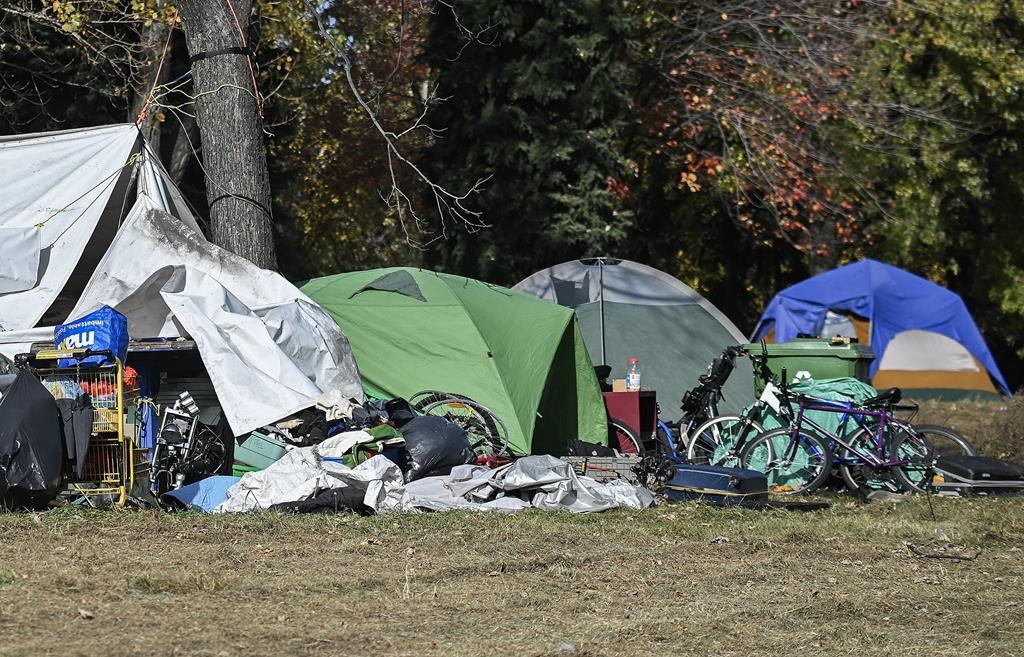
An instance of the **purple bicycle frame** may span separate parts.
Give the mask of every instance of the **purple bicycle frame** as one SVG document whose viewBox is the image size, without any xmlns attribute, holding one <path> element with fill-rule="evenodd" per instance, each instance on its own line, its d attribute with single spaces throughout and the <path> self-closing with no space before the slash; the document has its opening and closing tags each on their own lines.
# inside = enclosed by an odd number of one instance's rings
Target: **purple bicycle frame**
<svg viewBox="0 0 1024 657">
<path fill-rule="evenodd" d="M 786 452 L 790 459 L 794 458 L 798 435 L 805 423 L 835 444 L 842 446 L 874 468 L 898 466 L 911 463 L 911 460 L 894 460 L 885 458 L 885 448 L 881 437 L 892 418 L 887 410 L 872 410 L 856 408 L 844 402 L 809 398 L 801 395 L 798 399 L 799 409 L 792 424 L 790 444 L 794 453 L 788 454 L 791 447 L 787 447 Z M 875 454 L 865 453 L 846 442 L 838 435 L 827 430 L 811 418 L 805 416 L 805 411 L 817 411 L 833 413 L 842 413 L 843 417 L 840 421 L 840 427 L 844 427 L 848 418 L 853 417 L 858 426 L 872 435 L 875 445 Z M 864 417 L 878 417 L 877 432 L 872 431 L 871 427 L 860 419 Z M 830 445 L 834 454 L 834 446 Z"/>
</svg>

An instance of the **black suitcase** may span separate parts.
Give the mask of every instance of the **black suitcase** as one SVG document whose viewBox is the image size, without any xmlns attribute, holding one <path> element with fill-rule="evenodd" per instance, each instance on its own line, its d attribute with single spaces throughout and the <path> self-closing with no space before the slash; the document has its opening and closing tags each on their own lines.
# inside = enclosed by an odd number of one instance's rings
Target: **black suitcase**
<svg viewBox="0 0 1024 657">
<path fill-rule="evenodd" d="M 766 501 L 768 497 L 767 476 L 763 473 L 747 469 L 717 466 L 690 464 L 674 461 L 675 474 L 664 483 L 658 492 L 662 493 L 669 501 L 681 501 L 699 499 L 721 505 L 742 504 Z"/>
<path fill-rule="evenodd" d="M 1011 493 L 1024 491 L 1024 466 L 985 456 L 948 456 L 939 458 L 935 466 L 934 489 L 939 492 L 965 494 Z"/>
</svg>

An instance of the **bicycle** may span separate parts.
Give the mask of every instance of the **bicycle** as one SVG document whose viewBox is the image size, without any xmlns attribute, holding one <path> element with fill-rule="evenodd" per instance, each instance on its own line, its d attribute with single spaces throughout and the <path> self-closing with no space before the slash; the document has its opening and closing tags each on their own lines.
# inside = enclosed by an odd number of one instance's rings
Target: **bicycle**
<svg viewBox="0 0 1024 657">
<path fill-rule="evenodd" d="M 856 492 L 863 492 L 881 482 L 895 481 L 898 487 L 909 492 L 925 492 L 935 458 L 931 447 L 905 422 L 893 416 L 901 397 L 899 389 L 894 388 L 860 403 L 820 399 L 803 395 L 797 395 L 798 408 L 788 426 L 765 432 L 747 444 L 740 455 L 741 466 L 765 472 L 769 476 L 769 489 L 778 493 L 811 493 L 827 481 L 834 461 L 847 487 Z M 810 411 L 844 414 L 837 429 L 833 433 L 805 414 Z M 859 426 L 850 434 L 845 428 L 850 418 Z M 783 373 L 783 390 L 785 394 L 785 377 Z"/>
<path fill-rule="evenodd" d="M 779 413 L 785 408 L 778 403 L 778 395 L 782 392 L 775 384 L 776 378 L 767 365 L 767 348 L 762 340 L 762 356 L 755 356 L 740 348 L 736 355 L 748 355 L 762 378 L 766 383 L 764 390 L 755 404 L 749 407 L 740 415 L 726 415 L 713 417 L 699 426 L 691 433 L 686 446 L 686 459 L 692 463 L 722 466 L 736 466 L 739 461 L 739 455 L 747 441 L 765 432 L 758 420 L 769 406 Z"/>
<path fill-rule="evenodd" d="M 704 433 L 714 434 L 722 429 L 718 425 L 723 423 L 729 418 L 738 420 L 738 416 L 720 416 L 718 402 L 723 399 L 722 389 L 735 367 L 735 358 L 745 353 L 740 346 L 729 346 L 724 349 L 719 357 L 714 359 L 708 368 L 707 373 L 699 377 L 697 386 L 684 393 L 680 407 L 683 412 L 679 425 L 679 442 L 670 441 L 667 448 L 671 451 L 670 455 L 684 457 L 689 445 L 699 442 Z M 668 434 L 671 439 L 670 428 Z"/>
<path fill-rule="evenodd" d="M 765 383 L 764 389 L 756 402 L 747 408 L 738 416 L 730 415 L 713 418 L 695 430 L 694 437 L 687 446 L 687 460 L 692 463 L 734 467 L 740 465 L 740 455 L 748 442 L 766 431 L 759 421 L 770 408 L 785 424 L 791 422 L 795 416 L 791 406 L 793 398 L 787 386 L 778 387 L 779 379 L 768 367 L 768 352 L 766 344 L 762 340 L 760 356 L 746 351 L 739 352 L 750 357 L 754 369 Z M 843 434 L 849 417 L 845 414 L 840 421 L 839 434 Z M 828 399 L 813 397 L 822 403 L 831 403 Z"/>
<path fill-rule="evenodd" d="M 409 400 L 411 406 L 422 415 L 430 415 L 442 417 L 460 426 L 467 434 L 474 452 L 481 456 L 490 455 L 501 457 L 513 455 L 509 445 L 509 435 L 506 425 L 500 417 L 487 407 L 464 395 L 433 390 L 425 390 L 412 395 Z"/>
</svg>

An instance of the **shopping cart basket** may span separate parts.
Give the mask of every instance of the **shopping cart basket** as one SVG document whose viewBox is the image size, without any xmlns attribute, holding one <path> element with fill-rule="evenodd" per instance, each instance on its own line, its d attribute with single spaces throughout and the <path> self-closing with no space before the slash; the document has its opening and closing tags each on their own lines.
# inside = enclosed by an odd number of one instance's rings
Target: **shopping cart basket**
<svg viewBox="0 0 1024 657">
<path fill-rule="evenodd" d="M 85 460 L 84 470 L 80 476 L 70 467 L 65 467 L 68 496 L 85 498 L 86 503 L 93 504 L 102 500 L 117 506 L 123 505 L 131 491 L 135 474 L 134 459 L 134 436 L 126 433 L 126 407 L 138 399 L 138 389 L 124 389 L 124 366 L 110 351 L 74 350 L 41 350 L 30 354 L 19 355 L 19 361 L 31 368 L 55 399 L 76 399 L 88 394 L 94 409 L 92 432 Z M 104 357 L 100 364 L 81 364 L 84 359 L 95 356 Z M 57 367 L 60 359 L 76 361 L 74 367 Z"/>
</svg>

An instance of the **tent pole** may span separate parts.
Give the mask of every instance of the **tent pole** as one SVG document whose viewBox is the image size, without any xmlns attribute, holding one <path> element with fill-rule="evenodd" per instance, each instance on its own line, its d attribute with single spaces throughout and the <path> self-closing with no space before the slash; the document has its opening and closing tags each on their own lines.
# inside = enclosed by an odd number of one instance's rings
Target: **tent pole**
<svg viewBox="0 0 1024 657">
<path fill-rule="evenodd" d="M 605 336 L 604 294 L 603 279 L 604 257 L 598 259 L 599 271 L 599 320 L 600 342 L 600 353 L 602 365 L 607 365 L 606 357 Z"/>
</svg>

